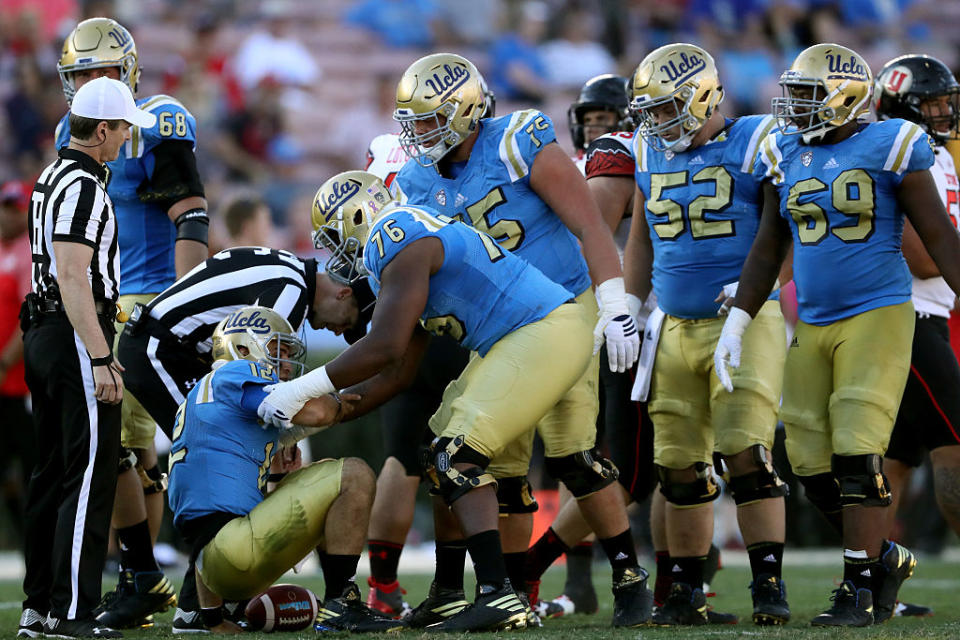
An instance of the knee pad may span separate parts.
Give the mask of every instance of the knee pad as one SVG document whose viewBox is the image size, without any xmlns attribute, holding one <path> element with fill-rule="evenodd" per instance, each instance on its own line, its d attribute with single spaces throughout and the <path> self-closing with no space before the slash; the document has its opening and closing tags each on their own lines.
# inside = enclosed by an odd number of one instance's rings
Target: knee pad
<svg viewBox="0 0 960 640">
<path fill-rule="evenodd" d="M 158 466 L 155 465 L 149 469 L 144 469 L 139 463 L 136 467 L 138 473 L 143 487 L 144 495 L 151 495 L 166 492 L 168 484 L 168 476 L 160 471 Z"/>
<path fill-rule="evenodd" d="M 545 457 L 545 467 L 548 473 L 557 480 L 562 481 L 575 498 L 579 499 L 601 490 L 617 481 L 619 472 L 615 465 L 608 459 L 602 456 L 598 448 L 587 451 L 583 451 L 559 458 Z"/>
<path fill-rule="evenodd" d="M 539 506 L 531 491 L 529 483 L 525 476 L 516 476 L 497 479 L 497 495 L 500 514 L 532 513 L 537 511 Z"/>
<path fill-rule="evenodd" d="M 841 506 L 859 505 L 868 506 L 889 506 L 892 501 L 889 484 L 886 477 L 882 471 L 882 457 L 877 454 L 870 454 L 850 456 L 842 456 L 834 454 L 831 459 L 831 468 L 839 486 Z"/>
<path fill-rule="evenodd" d="M 765 499 L 783 497 L 789 494 L 789 487 L 781 480 L 771 462 L 767 460 L 766 453 L 763 445 L 758 444 L 751 447 L 757 470 L 740 476 L 731 476 L 725 479 L 737 505 L 745 505 Z"/>
<path fill-rule="evenodd" d="M 837 532 L 842 533 L 842 508 L 839 484 L 832 473 L 823 473 L 810 476 L 797 476 L 804 489 L 806 496 L 811 503 L 818 509 Z"/>
<path fill-rule="evenodd" d="M 125 447 L 121 446 L 119 452 L 118 471 L 118 475 L 123 474 L 138 463 L 138 459 L 134 451 Z"/>
<path fill-rule="evenodd" d="M 670 503 L 676 506 L 691 507 L 709 503 L 717 499 L 720 493 L 716 480 L 713 475 L 711 466 L 703 462 L 698 462 L 693 465 L 697 476 L 694 481 L 685 483 L 671 481 L 668 468 L 657 465 L 657 470 L 660 481 L 660 491 Z"/>
<path fill-rule="evenodd" d="M 449 506 L 468 492 L 479 487 L 492 484 L 497 490 L 497 483 L 493 476 L 484 470 L 490 461 L 484 455 L 465 445 L 463 435 L 452 438 L 436 438 L 430 447 L 428 455 L 429 462 L 425 469 L 426 475 L 432 480 L 434 487 L 431 494 L 441 496 L 445 502 Z M 477 465 L 463 471 L 454 468 L 454 463 L 466 463 Z"/>
</svg>

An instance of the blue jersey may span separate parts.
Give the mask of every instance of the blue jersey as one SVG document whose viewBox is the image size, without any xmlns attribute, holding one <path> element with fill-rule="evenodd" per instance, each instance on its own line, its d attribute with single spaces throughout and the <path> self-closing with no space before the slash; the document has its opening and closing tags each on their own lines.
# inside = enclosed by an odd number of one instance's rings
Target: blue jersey
<svg viewBox="0 0 960 640">
<path fill-rule="evenodd" d="M 272 367 L 244 360 L 229 361 L 205 376 L 192 389 L 178 411 L 171 452 L 168 495 L 176 524 L 215 512 L 225 512 L 244 516 L 262 501 L 271 459 L 277 447 L 280 429 L 272 427 L 262 427 L 256 409 L 267 394 L 262 387 L 279 382 Z"/>
<path fill-rule="evenodd" d="M 727 121 L 724 130 L 705 144 L 682 153 L 660 152 L 649 149 L 641 135 L 634 136 L 635 178 L 645 200 L 645 214 L 654 254 L 652 284 L 659 306 L 668 314 L 682 318 L 716 318 L 718 304 L 715 299 L 723 286 L 738 281 L 759 225 L 762 174 L 754 174 L 753 161 L 760 143 L 775 125 L 772 116 L 753 115 Z"/>
<path fill-rule="evenodd" d="M 364 251 L 364 265 L 369 273 L 373 292 L 378 295 L 382 271 L 403 248 L 421 238 L 436 237 L 443 243 L 443 265 L 430 278 L 428 301 L 421 318 L 424 327 L 436 335 L 450 335 L 465 347 L 485 355 L 496 342 L 512 331 L 541 319 L 574 295 L 548 278 L 533 266 L 502 248 L 488 235 L 459 222 L 437 218 L 435 210 L 401 205 L 385 211 L 372 227 Z"/>
<path fill-rule="evenodd" d="M 164 94 L 136 100 L 138 107 L 157 115 L 157 123 L 149 129 L 131 126 L 131 139 L 124 144 L 117 159 L 107 164 L 110 174 L 107 190 L 117 215 L 121 278 L 119 291 L 120 295 L 162 292 L 176 280 L 174 248 L 176 232 L 164 206 L 153 202 L 143 202 L 138 195 L 138 188 L 152 177 L 155 166 L 153 148 L 165 141 L 187 141 L 196 146 L 196 121 L 186 108 L 175 99 Z M 60 121 L 56 131 L 56 148 L 67 147 L 70 138 L 68 115 Z"/>
<path fill-rule="evenodd" d="M 897 201 L 896 190 L 905 173 L 927 169 L 934 164 L 933 142 L 916 124 L 898 119 L 860 125 L 858 132 L 837 144 L 804 145 L 798 135 L 771 134 L 763 143 L 757 158 L 755 172 L 772 180 L 780 198 L 780 213 L 791 225 L 794 248 L 794 279 L 796 283 L 799 318 L 809 324 L 824 325 L 879 307 L 910 301 L 912 278 L 901 251 L 903 212 Z"/>
<path fill-rule="evenodd" d="M 530 186 L 530 171 L 539 150 L 556 139 L 553 123 L 546 115 L 536 110 L 524 110 L 502 117 L 480 120 L 478 136 L 468 160 L 457 178 L 449 179 L 441 176 L 434 167 L 423 167 L 413 161 L 407 162 L 395 178 L 396 191 L 401 202 L 432 208 L 449 217 L 460 220 L 489 234 L 504 248 L 514 252 L 537 268 L 550 279 L 578 295 L 591 286 L 588 270 L 577 240 L 560 219 Z"/>
</svg>

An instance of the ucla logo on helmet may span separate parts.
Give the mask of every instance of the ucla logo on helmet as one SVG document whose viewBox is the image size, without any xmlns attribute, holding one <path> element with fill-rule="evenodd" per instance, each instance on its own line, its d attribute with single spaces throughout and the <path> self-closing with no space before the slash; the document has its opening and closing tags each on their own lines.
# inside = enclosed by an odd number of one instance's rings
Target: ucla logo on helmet
<svg viewBox="0 0 960 640">
<path fill-rule="evenodd" d="M 855 56 L 851 55 L 846 58 L 840 55 L 827 53 L 826 56 L 828 63 L 828 69 L 831 75 L 827 77 L 867 81 L 867 71 L 865 66 L 859 63 Z"/>
<path fill-rule="evenodd" d="M 678 56 L 673 57 L 668 60 L 666 64 L 660 66 L 660 70 L 667 76 L 668 80 L 677 84 L 681 84 L 697 73 L 706 68 L 706 59 L 694 53 L 681 52 Z"/>
<path fill-rule="evenodd" d="M 237 313 L 230 317 L 226 322 L 223 329 L 224 334 L 243 332 L 249 329 L 256 334 L 263 335 L 273 333 L 266 318 L 261 316 L 259 311 L 254 311 L 248 315 L 241 313 Z"/>
<path fill-rule="evenodd" d="M 116 46 L 123 49 L 126 53 L 126 46 L 131 40 L 128 34 L 121 30 L 116 28 L 115 28 L 108 31 L 108 36 L 112 38 L 116 42 Z"/>
<path fill-rule="evenodd" d="M 335 181 L 332 186 L 329 195 L 319 194 L 315 203 L 317 208 L 324 217 L 325 221 L 329 222 L 333 212 L 360 191 L 361 185 L 359 181 L 353 179 L 349 179 L 345 182 Z"/>
<path fill-rule="evenodd" d="M 450 64 L 444 64 L 442 68 L 444 72 L 436 72 L 424 82 L 435 94 L 431 98 L 442 95 L 440 100 L 445 100 L 457 89 L 465 83 L 470 77 L 469 71 L 464 67 L 460 65 L 451 66 Z"/>
</svg>

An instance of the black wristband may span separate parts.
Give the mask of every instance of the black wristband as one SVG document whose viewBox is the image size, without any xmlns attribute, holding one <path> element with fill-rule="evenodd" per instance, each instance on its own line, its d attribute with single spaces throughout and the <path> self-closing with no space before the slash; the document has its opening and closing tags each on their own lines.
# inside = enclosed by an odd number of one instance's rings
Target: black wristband
<svg viewBox="0 0 960 640">
<path fill-rule="evenodd" d="M 91 357 L 90 359 L 92 366 L 108 366 L 114 362 L 114 355 L 111 353 L 106 356 L 99 358 L 95 358 Z"/>
<path fill-rule="evenodd" d="M 209 218 L 207 212 L 201 208 L 196 208 L 187 211 L 179 215 L 174 222 L 177 230 L 176 240 L 191 240 L 207 245 L 208 243 L 208 236 Z"/>
<path fill-rule="evenodd" d="M 270 473 L 267 477 L 267 481 L 271 483 L 275 483 L 279 482 L 284 479 L 287 475 L 287 473 Z"/>
<path fill-rule="evenodd" d="M 208 628 L 212 628 L 222 623 L 223 621 L 223 615 L 221 607 L 217 606 L 218 607 L 205 608 L 201 608 L 200 612 L 204 625 Z"/>
</svg>

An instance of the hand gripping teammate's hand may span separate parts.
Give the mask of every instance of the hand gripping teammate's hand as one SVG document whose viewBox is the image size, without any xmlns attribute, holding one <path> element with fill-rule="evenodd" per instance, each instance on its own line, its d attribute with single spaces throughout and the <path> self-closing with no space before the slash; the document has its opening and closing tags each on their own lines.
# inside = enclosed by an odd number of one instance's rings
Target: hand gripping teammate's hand
<svg viewBox="0 0 960 640">
<path fill-rule="evenodd" d="M 598 353 L 605 340 L 607 346 L 608 362 L 611 372 L 625 372 L 631 368 L 639 355 L 640 347 L 640 337 L 635 321 L 628 309 L 623 279 L 619 277 L 610 279 L 597 286 L 596 293 L 599 309 L 599 319 L 594 330 L 594 353 Z"/>
</svg>

